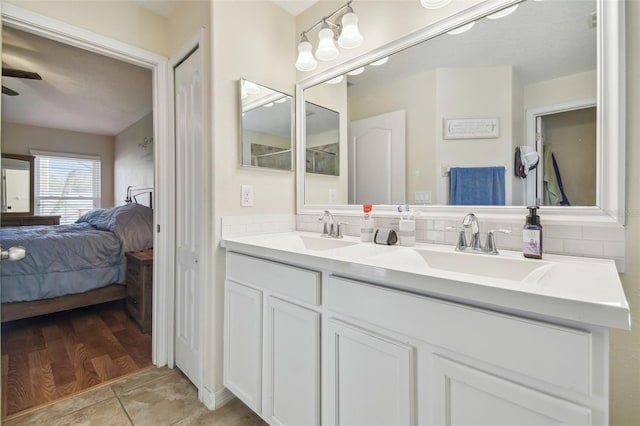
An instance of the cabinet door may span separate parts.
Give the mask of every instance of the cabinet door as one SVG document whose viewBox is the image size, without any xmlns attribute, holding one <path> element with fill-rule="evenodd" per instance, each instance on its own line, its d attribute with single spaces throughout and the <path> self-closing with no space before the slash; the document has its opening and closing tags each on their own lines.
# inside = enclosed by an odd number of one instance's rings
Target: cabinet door
<svg viewBox="0 0 640 426">
<path fill-rule="evenodd" d="M 591 410 L 562 399 L 540 392 L 511 381 L 434 354 L 433 361 L 434 410 L 435 418 L 433 423 L 452 426 L 471 425 L 475 426 L 548 425 L 591 425 Z"/>
<path fill-rule="evenodd" d="M 261 414 L 262 358 L 262 292 L 227 280 L 225 286 L 224 361 L 224 385 L 248 406 L 257 413 Z"/>
<path fill-rule="evenodd" d="M 328 373 L 324 376 L 327 381 L 326 406 L 326 417 L 322 419 L 324 424 L 349 426 L 366 425 L 414 425 L 414 348 L 404 344 L 377 334 L 330 318 L 327 325 L 328 334 L 326 355 L 327 359 Z"/>
<path fill-rule="evenodd" d="M 302 425 L 311 426 L 320 424 L 320 377 L 320 314 L 316 312 L 271 296 L 267 297 L 265 323 L 265 368 L 264 413 L 270 424 L 279 425 Z"/>
</svg>

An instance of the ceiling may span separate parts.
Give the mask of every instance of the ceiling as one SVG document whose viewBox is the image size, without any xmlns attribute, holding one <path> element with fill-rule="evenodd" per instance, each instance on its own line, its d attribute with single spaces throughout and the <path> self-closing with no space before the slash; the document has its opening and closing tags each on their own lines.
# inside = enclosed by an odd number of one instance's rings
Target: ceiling
<svg viewBox="0 0 640 426">
<path fill-rule="evenodd" d="M 116 135 L 152 111 L 152 74 L 150 70 L 130 64 L 5 26 L 3 30 L 3 41 L 2 62 L 4 66 L 39 73 L 43 80 L 31 80 L 8 77 L 2 77 L 2 84 L 18 92 L 18 96 L 2 96 L 2 121 L 44 127 L 69 130 L 101 135 Z"/>
<path fill-rule="evenodd" d="M 292 15 L 297 16 L 304 11 L 319 1 L 320 0 L 270 0 L 274 3 Z"/>
</svg>

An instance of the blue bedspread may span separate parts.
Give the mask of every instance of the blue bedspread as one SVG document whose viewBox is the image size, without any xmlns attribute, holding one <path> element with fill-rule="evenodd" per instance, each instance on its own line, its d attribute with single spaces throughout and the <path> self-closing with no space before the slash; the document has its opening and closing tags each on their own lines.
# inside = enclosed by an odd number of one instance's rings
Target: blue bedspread
<svg viewBox="0 0 640 426">
<path fill-rule="evenodd" d="M 26 248 L 26 257 L 21 261 L 13 262 L 6 260 L 0 264 L 1 278 L 1 302 L 10 302 L 27 301 L 50 298 L 70 294 L 80 293 L 114 283 L 125 283 L 126 263 L 123 243 L 114 232 L 97 229 L 89 223 L 76 223 L 71 225 L 14 227 L 0 228 L 0 239 L 3 248 L 7 249 L 12 246 L 22 246 Z"/>
</svg>

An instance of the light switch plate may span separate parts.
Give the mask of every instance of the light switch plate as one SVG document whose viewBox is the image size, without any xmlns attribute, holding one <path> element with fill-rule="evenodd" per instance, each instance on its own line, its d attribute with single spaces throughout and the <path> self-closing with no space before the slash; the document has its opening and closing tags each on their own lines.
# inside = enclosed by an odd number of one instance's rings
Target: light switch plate
<svg viewBox="0 0 640 426">
<path fill-rule="evenodd" d="M 431 204 L 431 191 L 415 191 L 414 196 L 414 204 Z"/>
<path fill-rule="evenodd" d="M 253 200 L 254 196 L 253 191 L 253 186 L 251 185 L 241 185 L 241 206 L 244 207 L 249 207 L 253 206 Z"/>
</svg>

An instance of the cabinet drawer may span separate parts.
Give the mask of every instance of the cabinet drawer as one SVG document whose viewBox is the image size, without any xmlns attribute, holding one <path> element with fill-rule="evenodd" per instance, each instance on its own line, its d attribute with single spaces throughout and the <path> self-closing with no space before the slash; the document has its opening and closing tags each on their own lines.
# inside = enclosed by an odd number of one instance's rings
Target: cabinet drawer
<svg viewBox="0 0 640 426">
<path fill-rule="evenodd" d="M 340 277 L 330 276 L 325 291 L 325 304 L 330 310 L 423 340 L 434 345 L 540 380 L 586 394 L 591 394 L 592 384 L 592 359 L 593 345 L 591 334 L 587 332 L 519 318 L 484 310 L 431 299 Z"/>
<path fill-rule="evenodd" d="M 320 286 L 321 274 L 317 272 L 232 252 L 227 252 L 226 259 L 226 274 L 228 279 L 241 283 L 248 284 L 278 293 L 282 295 L 291 297 L 300 301 L 316 305 L 320 305 Z"/>
</svg>

